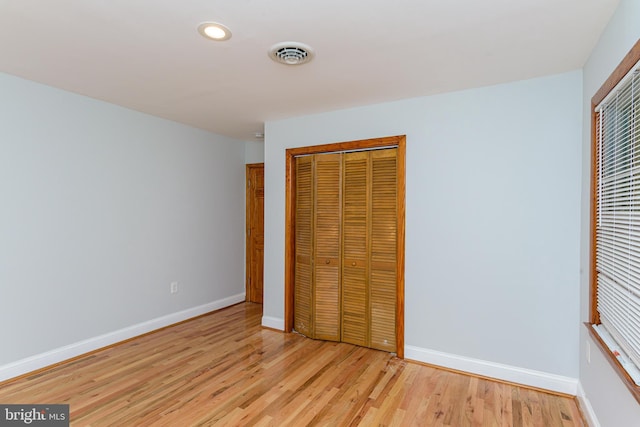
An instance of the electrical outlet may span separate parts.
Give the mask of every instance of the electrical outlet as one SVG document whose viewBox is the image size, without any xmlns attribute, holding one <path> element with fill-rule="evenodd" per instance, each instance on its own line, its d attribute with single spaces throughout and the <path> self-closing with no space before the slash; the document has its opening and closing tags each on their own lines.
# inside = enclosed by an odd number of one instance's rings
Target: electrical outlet
<svg viewBox="0 0 640 427">
<path fill-rule="evenodd" d="M 590 365 L 590 342 L 588 341 L 586 341 L 586 360 Z"/>
<path fill-rule="evenodd" d="M 170 293 L 173 294 L 177 293 L 178 291 L 178 287 L 179 283 L 177 282 L 171 282 L 170 287 Z"/>
</svg>

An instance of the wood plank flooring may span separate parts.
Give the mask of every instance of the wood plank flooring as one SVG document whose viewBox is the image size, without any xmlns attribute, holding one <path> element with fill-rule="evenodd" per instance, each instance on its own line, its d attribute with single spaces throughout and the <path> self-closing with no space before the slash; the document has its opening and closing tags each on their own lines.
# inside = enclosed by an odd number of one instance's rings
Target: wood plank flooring
<svg viewBox="0 0 640 427">
<path fill-rule="evenodd" d="M 261 305 L 244 303 L 114 346 L 20 379 L 0 384 L 0 403 L 70 403 L 71 426 L 443 426 L 508 426 L 563 427 L 585 426 L 574 399 L 442 370 L 398 359 L 387 353 L 346 344 L 316 341 L 301 336 L 260 328 Z"/>
</svg>

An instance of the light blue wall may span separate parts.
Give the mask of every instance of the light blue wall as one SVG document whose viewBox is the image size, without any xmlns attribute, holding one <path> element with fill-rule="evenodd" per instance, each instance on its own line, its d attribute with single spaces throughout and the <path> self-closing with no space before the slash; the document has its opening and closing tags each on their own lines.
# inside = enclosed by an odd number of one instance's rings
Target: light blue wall
<svg viewBox="0 0 640 427">
<path fill-rule="evenodd" d="M 591 118 L 590 101 L 593 96 L 640 37 L 640 0 L 622 0 L 618 8 L 584 68 L 583 137 L 582 166 L 581 268 L 581 321 L 585 322 L 589 320 L 589 291 L 590 205 L 591 147 L 590 134 Z M 640 425 L 640 404 L 636 401 L 588 335 L 586 328 L 581 327 L 580 352 L 580 380 L 595 414 L 603 427 L 635 427 Z M 591 356 L 587 362 L 587 351 Z"/>
<path fill-rule="evenodd" d="M 244 167 L 245 143 L 0 73 L 0 269 L 0 366 L 21 359 L 169 314 L 243 293 Z M 180 283 L 179 294 L 171 295 L 168 288 L 173 280 Z"/>
<path fill-rule="evenodd" d="M 580 172 L 582 76 L 578 71 L 544 78 L 266 123 L 265 160 L 265 320 L 274 325 L 283 319 L 285 148 L 403 134 L 407 135 L 406 189 L 406 345 L 575 378 L 578 374 Z"/>
<path fill-rule="evenodd" d="M 245 144 L 245 163 L 249 164 L 252 163 L 260 163 L 264 162 L 264 145 L 263 141 L 246 141 Z"/>
</svg>

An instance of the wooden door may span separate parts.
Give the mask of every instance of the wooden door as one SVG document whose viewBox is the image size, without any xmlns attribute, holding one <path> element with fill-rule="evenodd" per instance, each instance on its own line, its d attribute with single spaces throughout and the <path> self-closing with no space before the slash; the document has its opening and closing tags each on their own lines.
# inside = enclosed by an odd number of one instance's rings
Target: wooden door
<svg viewBox="0 0 640 427">
<path fill-rule="evenodd" d="M 341 205 L 341 189 L 342 159 L 340 154 L 330 154 L 299 157 L 296 161 L 296 239 L 295 306 L 294 310 L 295 330 L 312 338 L 336 341 L 340 341 L 340 287 Z"/>
<path fill-rule="evenodd" d="M 343 252 L 341 292 L 342 296 L 342 341 L 392 352 L 396 352 L 396 313 L 397 291 L 396 268 L 397 238 L 397 180 L 396 148 L 365 152 L 346 153 L 344 161 L 343 214 Z"/>
<path fill-rule="evenodd" d="M 369 273 L 370 347 L 391 352 L 396 352 L 396 305 L 397 283 L 396 279 L 397 249 L 397 149 L 388 149 L 371 152 L 371 181 L 369 235 L 370 240 Z"/>
<path fill-rule="evenodd" d="M 369 197 L 368 192 L 369 152 L 354 152 L 344 154 L 343 227 L 342 299 L 342 341 L 363 346 L 368 346 L 369 305 L 367 284 L 368 280 L 368 254 L 369 250 L 368 227 Z"/>
<path fill-rule="evenodd" d="M 339 281 L 340 293 L 340 340 L 396 352 L 399 358 L 404 358 L 404 257 L 405 235 L 405 176 L 406 136 L 401 135 L 382 138 L 286 149 L 285 244 L 285 287 L 284 326 L 286 333 L 294 330 L 313 337 L 316 304 L 312 299 L 315 292 L 313 252 L 317 245 L 314 239 L 314 206 L 315 200 L 313 157 L 320 154 L 343 152 L 342 191 L 341 254 Z M 395 147 L 393 154 L 372 154 L 384 151 L 390 147 Z M 371 316 L 379 317 L 379 321 L 372 320 Z M 395 206 L 391 201 L 395 193 Z M 358 152 L 368 151 L 365 155 Z"/>
<path fill-rule="evenodd" d="M 250 164 L 246 166 L 246 229 L 246 251 L 247 255 L 246 266 L 246 301 L 263 304 L 263 277 L 264 255 L 264 164 Z"/>
<path fill-rule="evenodd" d="M 314 243 L 313 250 L 314 270 L 314 312 L 315 338 L 340 342 L 340 270 L 341 222 L 342 154 L 330 154 L 314 155 L 314 190 L 315 194 L 314 215 Z"/>
<path fill-rule="evenodd" d="M 296 189 L 295 198 L 296 202 L 295 219 L 296 224 L 295 231 L 295 255 L 294 326 L 295 330 L 304 335 L 314 338 L 313 319 L 313 274 L 312 269 L 314 212 L 313 169 L 313 156 L 296 157 Z"/>
<path fill-rule="evenodd" d="M 376 151 L 309 155 L 296 159 L 295 276 L 294 328 L 299 332 L 312 338 L 346 342 L 392 352 L 396 352 L 397 256 L 397 148 Z"/>
</svg>

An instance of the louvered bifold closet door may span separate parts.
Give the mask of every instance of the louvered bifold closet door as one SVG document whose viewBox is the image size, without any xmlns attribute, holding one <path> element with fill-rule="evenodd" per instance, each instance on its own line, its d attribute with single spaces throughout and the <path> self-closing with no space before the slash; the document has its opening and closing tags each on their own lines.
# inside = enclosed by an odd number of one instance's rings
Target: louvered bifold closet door
<svg viewBox="0 0 640 427">
<path fill-rule="evenodd" d="M 313 312 L 312 297 L 314 292 L 313 287 L 313 277 L 312 264 L 314 213 L 313 188 L 313 156 L 296 158 L 296 189 L 295 196 L 296 200 L 295 221 L 295 246 L 294 325 L 294 329 L 305 336 L 313 336 Z"/>
<path fill-rule="evenodd" d="M 397 279 L 396 264 L 397 242 L 397 149 L 344 153 L 319 154 L 296 158 L 295 243 L 294 330 L 312 338 L 345 342 L 392 352 L 396 352 L 396 309 Z"/>
<path fill-rule="evenodd" d="M 314 247 L 314 283 L 315 287 L 314 304 L 314 323 L 315 331 L 314 338 L 327 340 L 340 341 L 340 264 L 341 258 L 342 164 L 342 154 L 323 154 L 314 156 L 315 166 L 315 214 Z"/>
<path fill-rule="evenodd" d="M 343 251 L 342 274 L 342 341 L 367 347 L 369 342 L 368 289 L 368 224 L 368 198 L 369 152 L 354 152 L 344 154 L 343 215 Z"/>
<path fill-rule="evenodd" d="M 397 276 L 396 268 L 397 254 L 397 148 L 371 152 L 371 191 L 370 202 L 371 206 L 370 215 L 370 263 L 369 270 L 370 328 L 370 347 L 391 352 L 396 352 L 396 310 Z"/>
</svg>

